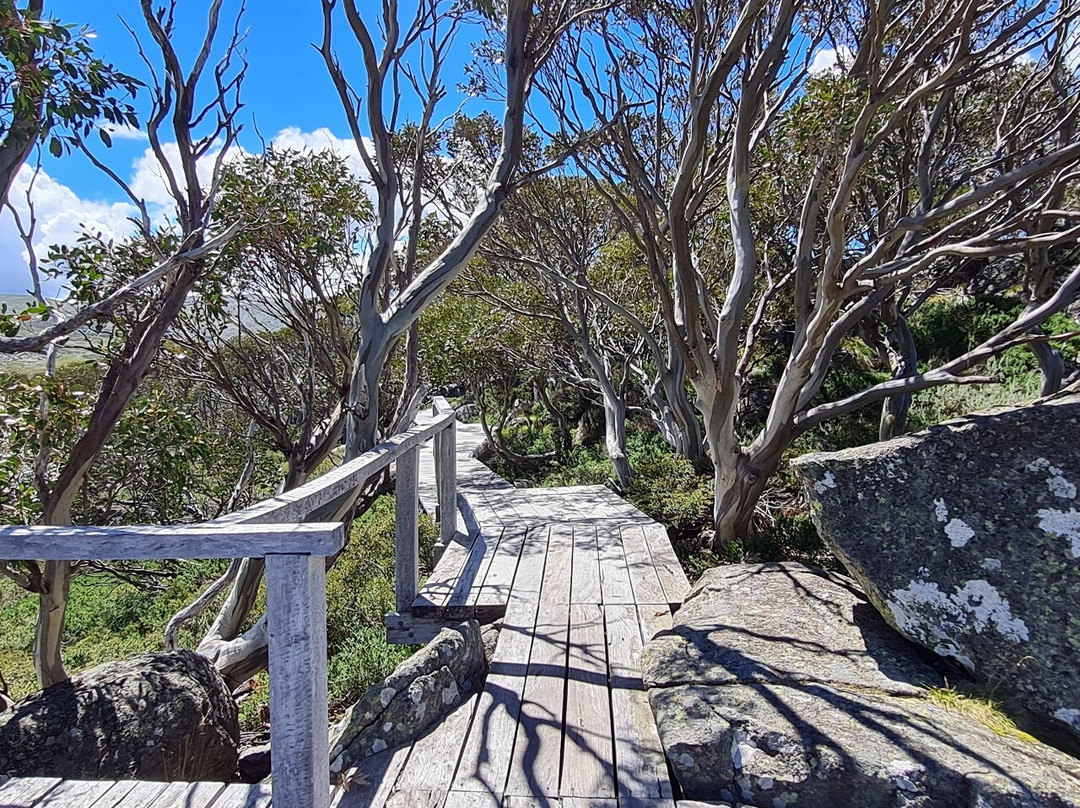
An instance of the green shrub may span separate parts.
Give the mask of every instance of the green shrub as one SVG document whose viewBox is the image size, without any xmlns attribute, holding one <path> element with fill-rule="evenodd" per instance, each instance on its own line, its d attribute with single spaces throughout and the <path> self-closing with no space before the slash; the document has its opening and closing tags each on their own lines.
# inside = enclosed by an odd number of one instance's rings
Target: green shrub
<svg viewBox="0 0 1080 808">
<path fill-rule="evenodd" d="M 636 428 L 629 432 L 627 440 L 627 455 L 634 472 L 634 479 L 625 496 L 634 505 L 657 521 L 667 526 L 674 542 L 684 545 L 692 545 L 711 522 L 712 494 L 712 475 L 698 475 L 689 461 L 671 451 L 656 432 L 650 429 Z M 538 484 L 547 487 L 605 484 L 613 479 L 613 468 L 602 444 L 575 447 L 564 464 L 559 465 L 538 479 Z"/>
<path fill-rule="evenodd" d="M 677 546 L 696 545 L 702 530 L 711 525 L 713 494 L 713 483 L 711 475 L 698 475 L 689 460 L 672 452 L 658 452 L 652 448 L 630 459 L 636 475 L 626 496 L 635 506 L 668 528 L 670 537 Z"/>
<path fill-rule="evenodd" d="M 69 604 L 65 622 L 64 659 L 69 672 L 76 673 L 106 662 L 163 649 L 163 628 L 172 615 L 191 600 L 224 570 L 225 561 L 200 560 L 162 563 L 145 561 L 140 567 L 166 574 L 152 578 L 159 588 L 146 588 L 99 573 L 77 575 L 72 579 Z M 38 599 L 4 578 L 0 582 L 0 623 L 5 627 L 0 636 L 0 669 L 14 698 L 19 698 L 38 689 L 31 658 Z M 213 612 L 206 612 L 185 626 L 181 634 L 182 645 L 191 648 L 208 625 Z"/>
<path fill-rule="evenodd" d="M 416 650 L 414 646 L 388 644 L 383 616 L 394 609 L 395 539 L 395 500 L 391 494 L 376 499 L 372 507 L 354 522 L 349 542 L 327 575 L 328 678 L 332 710 L 344 707 L 358 699 L 370 685 L 389 674 L 397 664 Z M 420 552 L 422 573 L 429 572 L 438 530 L 426 513 L 420 517 Z"/>
<path fill-rule="evenodd" d="M 386 630 L 381 624 L 377 626 L 358 626 L 339 643 L 335 653 L 328 662 L 329 697 L 332 713 L 353 703 L 373 684 L 384 678 L 400 663 L 416 650 L 415 646 L 389 644 L 386 640 Z"/>
<path fill-rule="evenodd" d="M 823 543 L 811 519 L 807 509 L 792 508 L 773 515 L 771 524 L 757 530 L 742 546 L 744 557 L 762 562 L 796 561 L 824 568 L 836 568 L 840 565 Z"/>
<path fill-rule="evenodd" d="M 613 478 L 613 469 L 603 445 L 594 444 L 589 446 L 574 446 L 564 463 L 554 465 L 552 469 L 537 482 L 544 487 L 553 487 L 583 485 L 602 485 Z"/>
</svg>

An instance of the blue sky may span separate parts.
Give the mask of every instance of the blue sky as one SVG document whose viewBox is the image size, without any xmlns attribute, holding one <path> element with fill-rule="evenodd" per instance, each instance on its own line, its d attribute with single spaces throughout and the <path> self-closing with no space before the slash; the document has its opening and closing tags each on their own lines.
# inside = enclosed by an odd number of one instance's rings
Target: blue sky
<svg viewBox="0 0 1080 808">
<path fill-rule="evenodd" d="M 244 104 L 241 145 L 250 152 L 260 149 L 255 126 L 265 139 L 293 146 L 330 147 L 347 154 L 352 149 L 345 118 L 321 57 L 311 43 L 319 43 L 323 32 L 319 1 L 249 0 L 242 24 L 249 66 L 242 93 Z M 130 213 L 121 190 L 78 155 L 56 159 L 47 154 L 42 158 L 43 175 L 36 180 L 35 195 L 40 223 L 38 245 L 72 240 L 81 222 L 88 221 L 105 231 L 123 231 L 124 217 Z M 96 34 L 93 45 L 98 55 L 142 80 L 147 76 L 122 17 L 152 46 L 142 21 L 138 0 L 46 0 L 46 12 L 65 22 L 88 24 Z M 113 148 L 96 150 L 115 171 L 154 198 L 156 194 L 146 173 L 151 166 L 146 157 L 146 141 L 136 133 L 114 138 Z M 29 274 L 9 211 L 0 216 L 0 293 L 22 293 L 29 287 Z M 208 2 L 204 0 L 179 0 L 175 46 L 188 67 L 201 42 Z M 463 31 L 456 41 L 446 73 L 448 113 L 461 99 L 454 85 L 464 79 L 464 65 L 471 59 L 473 31 Z M 361 78 L 351 34 L 341 17 L 335 31 L 335 45 L 354 83 Z M 369 23 L 374 27 L 381 4 L 360 0 L 358 6 L 370 16 Z M 222 27 L 229 25 L 239 5 L 239 0 L 226 0 Z M 29 174 L 13 189 L 12 200 L 18 205 Z M 145 97 L 136 98 L 136 106 L 145 110 Z"/>
</svg>

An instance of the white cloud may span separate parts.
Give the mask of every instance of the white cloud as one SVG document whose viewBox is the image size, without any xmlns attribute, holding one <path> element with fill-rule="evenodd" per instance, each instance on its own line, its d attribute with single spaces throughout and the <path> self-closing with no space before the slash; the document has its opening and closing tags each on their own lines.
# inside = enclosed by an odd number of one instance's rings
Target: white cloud
<svg viewBox="0 0 1080 808">
<path fill-rule="evenodd" d="M 281 130 L 271 141 L 271 147 L 301 151 L 330 151 L 342 158 L 351 172 L 360 180 L 368 180 L 369 174 L 353 138 L 338 138 L 326 126 L 306 133 L 297 127 L 288 127 Z"/>
<path fill-rule="evenodd" d="M 122 237 L 134 228 L 128 218 L 137 212 L 131 203 L 82 199 L 70 188 L 41 171 L 34 182 L 32 195 L 38 224 L 33 239 L 39 257 L 45 256 L 48 246 L 56 244 L 74 244 L 81 232 L 96 232 L 112 238 Z M 11 212 L 5 207 L 0 217 L 0 292 L 21 293 L 32 286 L 28 267 L 28 257 Z M 33 177 L 33 170 L 25 164 L 16 176 L 9 199 L 26 225 L 29 211 L 25 193 Z M 49 294 L 56 294 L 56 285 L 49 287 Z"/>
<path fill-rule="evenodd" d="M 854 62 L 854 55 L 850 49 L 844 46 L 837 48 L 825 48 L 815 52 L 808 69 L 810 75 L 818 75 L 832 71 L 842 72 Z"/>
<path fill-rule="evenodd" d="M 135 230 L 128 218 L 139 215 L 136 207 L 129 202 L 123 192 L 102 176 L 102 191 L 113 200 L 84 198 L 42 170 L 34 183 L 32 194 L 37 217 L 37 226 L 34 241 L 39 256 L 43 258 L 51 244 L 75 244 L 80 232 L 102 233 L 106 238 L 120 239 Z M 174 206 L 162 168 L 152 150 L 148 147 L 132 161 L 128 182 L 135 196 L 145 201 L 151 218 L 156 221 L 168 219 Z M 280 131 L 270 142 L 274 147 L 316 151 L 330 150 L 342 157 L 351 171 L 361 180 L 369 176 L 352 138 L 339 138 L 325 127 L 306 133 L 295 126 Z M 22 293 L 31 287 L 27 256 L 11 212 L 5 208 L 0 215 L 0 293 Z M 8 197 L 25 221 L 28 211 L 25 194 L 34 173 L 30 167 L 22 166 Z M 198 171 L 201 182 L 208 185 L 220 149 L 214 149 L 199 162 Z M 132 127 L 112 126 L 107 129 L 114 138 L 145 142 L 146 134 Z M 183 183 L 183 176 L 179 169 L 179 151 L 176 143 L 163 143 L 162 149 L 179 182 Z M 234 146 L 227 159 L 246 154 L 243 149 Z M 47 291 L 51 295 L 58 293 L 57 284 L 51 284 Z"/>
<path fill-rule="evenodd" d="M 129 184 L 134 195 L 143 200 L 151 207 L 157 206 L 163 208 L 172 207 L 173 199 L 170 193 L 165 171 L 151 148 L 147 147 L 142 155 L 134 160 L 133 173 Z M 176 180 L 184 191 L 186 185 L 180 163 L 179 147 L 173 141 L 161 144 L 162 150 Z M 208 152 L 197 164 L 197 172 L 200 183 L 204 189 L 210 184 L 216 160 L 221 151 L 218 147 Z M 226 159 L 232 159 L 245 153 L 238 147 L 233 147 Z"/>
<path fill-rule="evenodd" d="M 147 133 L 141 130 L 126 124 L 121 125 L 109 123 L 101 127 L 114 139 L 140 141 L 145 142 L 149 140 Z"/>
</svg>

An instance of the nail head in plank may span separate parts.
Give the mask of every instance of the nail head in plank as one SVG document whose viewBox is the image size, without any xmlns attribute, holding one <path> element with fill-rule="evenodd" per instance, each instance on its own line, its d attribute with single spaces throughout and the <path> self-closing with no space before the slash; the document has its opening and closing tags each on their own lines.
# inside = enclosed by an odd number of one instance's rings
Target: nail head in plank
<svg viewBox="0 0 1080 808">
<path fill-rule="evenodd" d="M 601 607 L 596 604 L 571 604 L 570 612 L 568 676 L 564 751 L 560 795 L 574 797 L 614 797 L 612 724 L 607 682 L 606 645 Z"/>
</svg>

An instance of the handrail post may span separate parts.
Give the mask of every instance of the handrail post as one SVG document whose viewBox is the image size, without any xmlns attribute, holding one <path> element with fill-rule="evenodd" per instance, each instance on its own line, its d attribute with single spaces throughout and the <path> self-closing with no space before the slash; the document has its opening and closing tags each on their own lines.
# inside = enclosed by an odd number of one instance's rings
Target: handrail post
<svg viewBox="0 0 1080 808">
<path fill-rule="evenodd" d="M 400 614 L 408 614 L 417 595 L 419 583 L 418 491 L 419 444 L 408 449 L 397 458 L 395 501 L 396 552 L 395 557 L 395 591 L 396 611 Z"/>
<path fill-rule="evenodd" d="M 281 808 L 328 808 L 330 799 L 329 772 L 325 560 L 324 556 L 289 554 L 268 554 L 265 559 L 268 616 L 268 647 L 270 671 L 270 702 L 273 804 Z"/>
<path fill-rule="evenodd" d="M 456 419 L 452 419 L 446 428 L 438 434 L 439 440 L 435 447 L 435 458 L 438 500 L 440 521 L 440 544 L 444 547 L 454 540 L 456 534 L 458 513 L 456 500 L 457 494 L 456 439 Z"/>
</svg>

